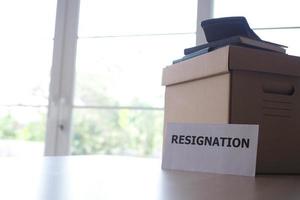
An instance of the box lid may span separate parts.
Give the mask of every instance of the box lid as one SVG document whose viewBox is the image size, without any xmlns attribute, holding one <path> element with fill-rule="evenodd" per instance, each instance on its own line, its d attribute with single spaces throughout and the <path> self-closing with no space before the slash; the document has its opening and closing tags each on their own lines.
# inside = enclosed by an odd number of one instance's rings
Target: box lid
<svg viewBox="0 0 300 200">
<path fill-rule="evenodd" d="M 240 70 L 270 73 L 294 76 L 300 76 L 300 57 L 292 56 L 284 54 L 249 48 L 238 46 L 227 46 L 203 55 L 199 56 L 168 66 L 163 69 L 162 85 L 168 85 L 177 84 L 183 82 L 195 80 L 217 75 L 228 73 L 232 70 Z"/>
</svg>

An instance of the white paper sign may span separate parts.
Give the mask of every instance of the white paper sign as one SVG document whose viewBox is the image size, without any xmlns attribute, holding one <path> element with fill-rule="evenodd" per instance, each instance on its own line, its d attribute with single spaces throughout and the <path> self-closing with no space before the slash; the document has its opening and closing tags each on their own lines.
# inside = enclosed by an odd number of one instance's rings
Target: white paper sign
<svg viewBox="0 0 300 200">
<path fill-rule="evenodd" d="M 162 168 L 166 169 L 170 169 L 190 171 L 196 171 L 216 173 L 227 174 L 251 176 L 255 176 L 258 135 L 258 125 L 217 124 L 198 124 L 176 123 L 168 123 L 166 129 L 166 134 L 164 140 L 164 147 L 162 164 Z"/>
</svg>

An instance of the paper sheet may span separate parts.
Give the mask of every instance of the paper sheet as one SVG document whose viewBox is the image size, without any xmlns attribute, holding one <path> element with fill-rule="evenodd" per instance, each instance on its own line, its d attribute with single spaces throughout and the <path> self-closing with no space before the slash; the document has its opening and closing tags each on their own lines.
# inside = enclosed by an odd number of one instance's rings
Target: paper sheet
<svg viewBox="0 0 300 200">
<path fill-rule="evenodd" d="M 255 176 L 256 161 L 258 138 L 258 125 L 216 124 L 198 124 L 176 123 L 168 123 L 166 129 L 166 134 L 164 140 L 164 147 L 162 168 L 166 169 L 170 169 L 190 171 L 196 171 L 216 173 L 251 176 Z"/>
</svg>

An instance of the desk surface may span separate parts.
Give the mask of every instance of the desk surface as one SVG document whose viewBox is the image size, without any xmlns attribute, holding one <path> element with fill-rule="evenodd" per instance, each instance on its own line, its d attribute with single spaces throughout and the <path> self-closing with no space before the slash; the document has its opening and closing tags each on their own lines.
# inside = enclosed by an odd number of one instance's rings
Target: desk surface
<svg viewBox="0 0 300 200">
<path fill-rule="evenodd" d="M 232 200 L 236 199 L 243 200 L 261 199 L 265 200 L 300 199 L 300 176 L 267 176 L 247 177 L 227 175 L 220 175 L 204 173 L 186 172 L 161 170 L 160 165 L 162 161 L 155 159 L 133 158 L 128 157 L 108 156 L 72 156 L 68 157 L 14 158 L 0 158 L 0 199 L 16 200 L 14 199 L 43 200 L 114 200 L 120 199 L 129 200 L 199 200 L 212 200 L 217 199 L 228 200 Z"/>
</svg>

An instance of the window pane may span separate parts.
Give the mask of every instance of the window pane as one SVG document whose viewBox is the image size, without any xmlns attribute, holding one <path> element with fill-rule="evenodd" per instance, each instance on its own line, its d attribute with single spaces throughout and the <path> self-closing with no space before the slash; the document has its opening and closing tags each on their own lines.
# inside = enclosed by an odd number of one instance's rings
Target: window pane
<svg viewBox="0 0 300 200">
<path fill-rule="evenodd" d="M 162 140 L 163 116 L 163 111 L 157 110 L 139 110 L 117 109 L 74 109 L 73 116 L 74 121 L 73 130 L 72 150 L 72 154 L 116 154 L 142 156 L 160 156 Z"/>
<path fill-rule="evenodd" d="M 299 22 L 300 14 L 299 9 L 300 5 L 300 1 L 296 0 L 275 1 L 273 0 L 253 0 L 249 1 L 233 0 L 214 0 L 214 17 L 240 16 L 244 16 L 247 18 L 248 22 L 252 28 L 265 27 L 277 27 L 296 26 L 300 26 L 300 20 Z"/>
<path fill-rule="evenodd" d="M 45 131 L 45 118 L 47 110 L 51 63 L 52 59 L 54 29 L 56 1 L 50 0 L 47 1 L 33 0 L 24 1 L 20 0 L 12 0 L 8 1 L 1 1 L 0 6 L 0 22 L 1 26 L 0 37 L 0 52 L 1 56 L 0 63 L 0 126 L 0 155 L 11 155 L 38 154 L 42 155 L 43 151 L 43 143 Z"/>
<path fill-rule="evenodd" d="M 0 54 L 2 55 L 0 61 L 0 90 L 1 92 L 0 105 L 13 105 L 17 104 L 38 105 L 47 105 L 48 99 L 48 93 L 50 74 L 53 41 L 52 38 L 45 39 L 35 38 L 37 39 L 19 38 L 4 38 L 0 37 Z"/>
<path fill-rule="evenodd" d="M 280 44 L 287 46 L 288 46 L 287 51 L 288 54 L 293 55 L 300 56 L 300 42 L 299 37 L 300 33 L 300 29 L 281 29 L 279 30 L 257 30 L 255 31 L 262 39 Z"/>
<path fill-rule="evenodd" d="M 139 155 L 147 156 L 160 155 L 162 132 L 162 124 L 164 88 L 161 86 L 162 70 L 174 60 L 182 57 L 184 48 L 194 46 L 196 39 L 196 28 L 197 0 L 190 0 L 186 1 L 180 0 L 131 0 L 127 1 L 117 0 L 82 0 L 80 5 L 79 28 L 79 37 L 77 47 L 75 93 L 75 108 L 73 120 L 73 127 L 72 154 L 89 154 L 93 153 Z"/>
<path fill-rule="evenodd" d="M 26 107 L 0 107 L 0 156 L 8 156 L 31 155 L 43 155 L 44 149 L 44 138 L 46 118 L 47 109 L 42 107 L 38 108 Z"/>
<path fill-rule="evenodd" d="M 46 0 L 42 1 L 38 0 L 10 0 L 8 1 L 1 1 L 0 5 L 0 18 L 1 30 L 0 34 L 2 39 L 3 37 L 10 38 L 24 38 L 24 39 L 37 37 L 42 38 L 52 39 L 54 35 L 55 14 L 56 4 L 56 0 Z"/>
<path fill-rule="evenodd" d="M 76 105 L 120 106 L 135 106 L 158 107 L 163 107 L 163 87 L 161 86 L 162 68 L 171 64 L 172 60 L 182 57 L 184 48 L 194 46 L 195 34 L 188 34 L 186 35 L 175 35 L 159 36 L 137 37 L 103 38 L 95 39 L 80 39 L 78 43 L 77 70 L 75 100 Z"/>
<path fill-rule="evenodd" d="M 14 104 L 47 105 L 50 69 L 51 65 L 52 57 L 54 29 L 56 1 L 50 0 L 47 1 L 33 0 L 24 1 L 20 0 L 13 0 L 9 1 L 2 1 L 0 4 L 0 22 L 1 26 L 0 39 L 0 52 L 1 56 L 0 63 L 0 90 L 1 92 L 0 105 Z"/>
<path fill-rule="evenodd" d="M 133 34 L 144 34 L 190 32 L 196 32 L 196 26 L 197 0 L 126 0 L 128 1 L 120 0 L 82 0 L 80 9 L 79 32 L 79 37 L 86 36 L 120 35 Z"/>
</svg>

